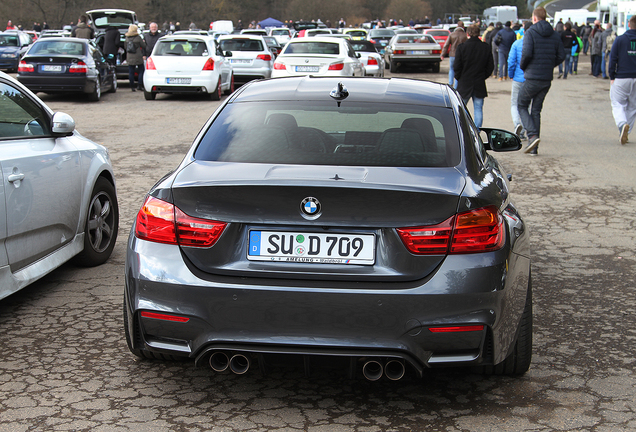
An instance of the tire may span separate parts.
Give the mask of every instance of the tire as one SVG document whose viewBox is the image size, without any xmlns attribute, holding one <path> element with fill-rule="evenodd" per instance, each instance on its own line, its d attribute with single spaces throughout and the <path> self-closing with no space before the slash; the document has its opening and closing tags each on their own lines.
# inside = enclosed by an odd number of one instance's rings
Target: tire
<svg viewBox="0 0 636 432">
<path fill-rule="evenodd" d="M 96 81 L 94 91 L 90 93 L 88 97 L 89 101 L 97 102 L 100 100 L 101 96 L 101 86 L 99 81 L 100 80 Z"/>
<path fill-rule="evenodd" d="M 518 329 L 517 336 L 513 350 L 509 356 L 503 361 L 497 365 L 484 367 L 482 372 L 487 375 L 503 375 L 514 376 L 523 375 L 530 367 L 532 355 L 532 328 L 533 324 L 532 311 L 532 284 L 530 276 L 524 310 L 522 314 Z"/>
<path fill-rule="evenodd" d="M 397 63 L 393 61 L 391 61 L 390 64 L 390 72 L 392 73 L 396 73 L 397 71 Z"/>
<path fill-rule="evenodd" d="M 226 91 L 225 92 L 226 95 L 228 95 L 234 92 L 235 90 L 234 76 L 232 73 L 230 83 L 230 88 Z"/>
<path fill-rule="evenodd" d="M 433 65 L 432 70 L 433 73 L 439 73 L 440 71 L 440 62 L 438 62 Z"/>
<path fill-rule="evenodd" d="M 209 94 L 210 99 L 213 101 L 218 101 L 221 99 L 222 93 L 221 81 L 221 77 L 219 77 L 216 88 L 216 91 L 213 92 Z"/>
<path fill-rule="evenodd" d="M 75 262 L 80 265 L 85 266 L 96 266 L 104 263 L 110 256 L 114 248 L 118 232 L 119 214 L 115 188 L 109 181 L 102 177 L 99 177 L 93 189 L 87 212 L 84 231 L 84 250 L 76 257 Z"/>
<path fill-rule="evenodd" d="M 148 92 L 144 90 L 144 96 L 145 100 L 155 100 L 156 96 L 156 92 Z"/>
<path fill-rule="evenodd" d="M 116 92 L 118 88 L 118 84 L 117 80 L 116 75 L 113 75 L 112 79 L 112 83 L 109 93 L 114 93 Z"/>
</svg>

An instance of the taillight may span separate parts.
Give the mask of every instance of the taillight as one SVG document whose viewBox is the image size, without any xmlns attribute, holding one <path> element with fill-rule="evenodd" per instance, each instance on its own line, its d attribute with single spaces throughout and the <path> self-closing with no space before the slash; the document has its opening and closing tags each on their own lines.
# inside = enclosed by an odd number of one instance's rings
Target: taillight
<svg viewBox="0 0 636 432">
<path fill-rule="evenodd" d="M 146 62 L 146 66 L 145 69 L 148 70 L 156 70 L 156 67 L 152 58 L 153 57 L 148 57 Z"/>
<path fill-rule="evenodd" d="M 172 204 L 153 197 L 148 197 L 137 215 L 135 226 L 135 234 L 138 238 L 154 242 L 193 247 L 210 247 L 214 245 L 224 230 L 226 223 L 205 219 L 191 217 Z"/>
<path fill-rule="evenodd" d="M 405 50 L 394 50 L 393 53 L 394 54 L 402 55 L 405 54 Z"/>
<path fill-rule="evenodd" d="M 258 59 L 266 61 L 271 61 L 272 59 L 271 55 L 267 54 L 260 54 L 257 56 L 257 60 Z"/>
<path fill-rule="evenodd" d="M 369 57 L 368 59 L 368 63 L 366 64 L 371 65 L 378 65 L 378 63 L 377 59 L 373 58 L 374 57 Z"/>
<path fill-rule="evenodd" d="M 88 69 L 86 63 L 82 61 L 78 61 L 78 62 L 71 65 L 68 70 L 71 73 L 87 73 Z"/>
<path fill-rule="evenodd" d="M 29 63 L 24 62 L 26 61 L 22 61 L 19 63 L 18 72 L 34 72 L 34 65 Z"/>
<path fill-rule="evenodd" d="M 373 44 L 376 44 L 377 42 L 375 40 L 371 39 L 369 39 L 369 42 Z"/>
<path fill-rule="evenodd" d="M 441 54 L 441 50 L 432 50 L 432 54 Z"/>
<path fill-rule="evenodd" d="M 344 63 L 342 62 L 338 62 L 340 63 L 335 63 L 330 65 L 328 69 L 329 70 L 343 70 L 344 68 Z"/>
<path fill-rule="evenodd" d="M 203 69 L 201 70 L 208 71 L 213 71 L 214 69 L 214 61 L 212 58 L 208 58 L 208 59 L 204 65 Z"/>
<path fill-rule="evenodd" d="M 503 247 L 505 240 L 505 235 L 503 218 L 496 207 L 490 206 L 458 214 L 437 225 L 403 228 L 396 230 L 404 244 L 411 253 L 418 255 L 459 254 L 495 251 Z"/>
<path fill-rule="evenodd" d="M 281 62 L 275 62 L 273 66 L 274 69 L 277 70 L 285 70 L 286 68 L 285 64 Z"/>
</svg>

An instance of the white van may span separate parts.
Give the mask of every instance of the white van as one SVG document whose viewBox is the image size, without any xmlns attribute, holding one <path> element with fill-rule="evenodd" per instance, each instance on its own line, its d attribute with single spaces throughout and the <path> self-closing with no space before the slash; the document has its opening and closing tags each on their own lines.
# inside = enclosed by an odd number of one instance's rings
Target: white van
<svg viewBox="0 0 636 432">
<path fill-rule="evenodd" d="M 210 30 L 217 32 L 228 32 L 230 35 L 234 30 L 233 21 L 229 20 L 219 20 L 210 23 Z"/>
</svg>

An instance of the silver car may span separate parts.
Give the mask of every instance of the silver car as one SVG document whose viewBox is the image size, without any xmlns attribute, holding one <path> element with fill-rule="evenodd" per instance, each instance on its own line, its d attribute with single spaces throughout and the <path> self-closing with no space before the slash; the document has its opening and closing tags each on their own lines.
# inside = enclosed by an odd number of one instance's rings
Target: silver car
<svg viewBox="0 0 636 432">
<path fill-rule="evenodd" d="M 113 171 L 107 150 L 80 135 L 75 129 L 74 119 L 62 112 L 54 113 L 28 89 L 10 76 L 0 72 L 0 205 L 0 299 L 8 296 L 40 278 L 74 257 L 77 263 L 90 266 L 102 264 L 109 258 L 116 241 L 119 215 Z"/>
<path fill-rule="evenodd" d="M 224 53 L 231 52 L 232 54 L 230 60 L 236 82 L 246 82 L 255 79 L 270 78 L 273 66 L 273 56 L 262 36 L 245 34 L 247 35 L 235 35 L 219 36 L 218 43 Z"/>
</svg>

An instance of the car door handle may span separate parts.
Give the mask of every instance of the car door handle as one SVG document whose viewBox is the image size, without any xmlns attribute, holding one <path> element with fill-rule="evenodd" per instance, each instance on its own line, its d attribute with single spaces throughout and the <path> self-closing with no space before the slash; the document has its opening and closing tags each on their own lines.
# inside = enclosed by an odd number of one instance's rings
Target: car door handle
<svg viewBox="0 0 636 432">
<path fill-rule="evenodd" d="M 18 174 L 10 174 L 8 177 L 8 181 L 11 183 L 22 180 L 25 178 L 25 174 L 21 173 L 16 173 Z"/>
</svg>

